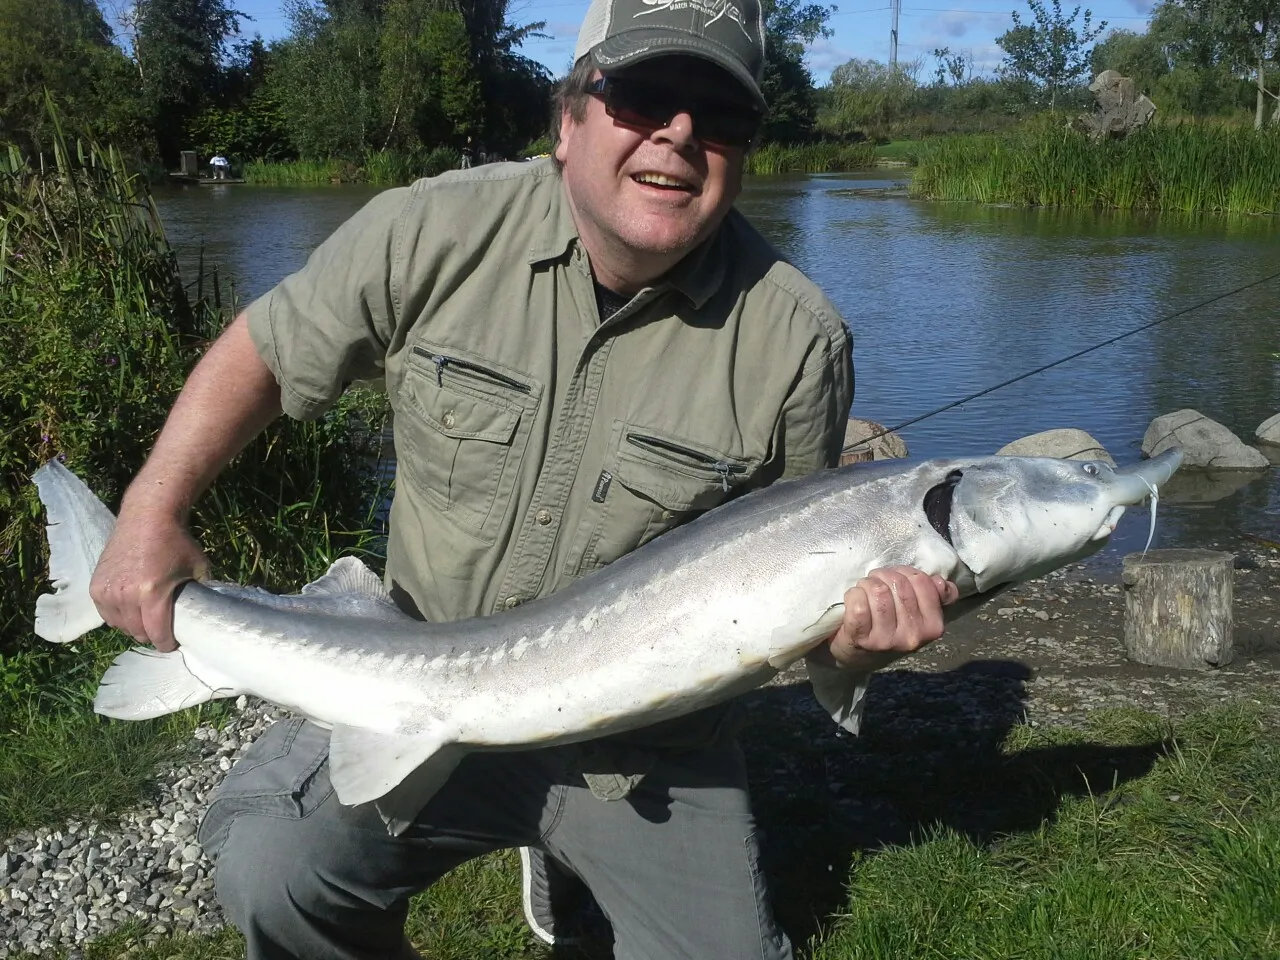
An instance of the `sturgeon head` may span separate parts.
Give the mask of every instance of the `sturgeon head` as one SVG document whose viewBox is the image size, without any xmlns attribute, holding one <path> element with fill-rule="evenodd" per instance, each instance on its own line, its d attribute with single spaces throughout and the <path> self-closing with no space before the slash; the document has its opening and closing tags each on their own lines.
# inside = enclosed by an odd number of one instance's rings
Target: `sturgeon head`
<svg viewBox="0 0 1280 960">
<path fill-rule="evenodd" d="M 959 561 L 956 578 L 962 593 L 986 593 L 1009 584 L 1031 579 L 1092 554 L 1106 543 L 1127 507 L 1151 498 L 1152 524 L 1159 488 L 1181 464 L 1182 452 L 1174 449 L 1150 460 L 1118 469 L 1102 461 L 1079 461 L 1032 457 L 992 457 L 953 467 L 923 498 L 922 508 L 931 528 L 953 548 Z"/>
<path fill-rule="evenodd" d="M 1151 496 L 1153 530 L 1158 489 L 1178 468 L 1183 455 L 1175 448 L 1147 461 L 1119 469 L 1101 461 L 1075 461 L 1049 458 L 993 456 L 963 460 L 925 460 L 912 467 L 872 466 L 860 483 L 856 467 L 847 468 L 853 481 L 849 514 L 841 521 L 839 535 L 849 556 L 871 558 L 865 567 L 910 564 L 926 572 L 947 577 L 959 587 L 960 600 L 945 609 L 948 621 L 971 611 L 1013 584 L 1034 578 L 1094 553 L 1107 542 L 1126 508 Z M 840 726 L 857 734 L 868 685 L 867 675 L 850 673 L 809 657 L 807 666 L 816 698 Z M 839 611 L 834 607 L 821 626 L 835 629 Z M 886 654 L 882 666 L 897 656 Z"/>
</svg>

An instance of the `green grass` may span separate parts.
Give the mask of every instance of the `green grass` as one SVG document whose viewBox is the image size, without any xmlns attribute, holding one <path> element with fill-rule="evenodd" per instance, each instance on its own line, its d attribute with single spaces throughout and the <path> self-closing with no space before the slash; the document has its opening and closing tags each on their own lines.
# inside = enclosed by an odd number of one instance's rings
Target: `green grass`
<svg viewBox="0 0 1280 960">
<path fill-rule="evenodd" d="M 13 148 L 0 153 L 0 438 L 0 833 L 70 818 L 107 816 L 137 801 L 159 763 L 174 756 L 200 716 L 196 711 L 149 725 L 108 722 L 91 714 L 92 693 L 109 660 L 128 644 L 120 635 L 101 630 L 65 649 L 43 642 L 31 632 L 36 598 L 48 589 L 44 514 L 29 477 L 43 461 L 60 456 L 112 507 L 144 459 L 186 374 L 231 314 L 201 275 L 185 285 L 144 182 L 108 147 L 57 139 L 49 157 L 26 157 Z M 306 424 L 282 418 L 233 462 L 193 511 L 193 528 L 210 557 L 216 576 L 279 591 L 299 589 L 341 554 L 369 554 L 377 543 L 372 508 L 379 495 L 369 462 L 377 448 L 386 397 L 365 388 L 351 391 L 327 416 Z"/>
<path fill-rule="evenodd" d="M 1156 124 L 1123 140 L 1094 141 L 1061 125 L 1061 119 L 1041 119 L 1012 134 L 959 136 L 932 138 L 923 145 L 911 191 L 924 198 L 1068 207 L 1243 214 L 1280 214 L 1280 131 L 1272 127 L 1261 131 L 1218 124 Z"/>
<path fill-rule="evenodd" d="M 746 156 L 745 171 L 749 174 L 810 173 L 845 172 L 869 168 L 874 165 L 874 146 L 869 143 L 844 144 L 828 143 L 789 145 L 769 143 L 751 152 Z"/>
<path fill-rule="evenodd" d="M 814 734 L 813 718 L 779 710 L 787 694 L 760 695 L 746 733 L 761 824 L 773 839 L 765 846 L 780 911 L 803 957 L 813 960 L 1196 960 L 1232 957 L 1265 959 L 1280 956 L 1280 756 L 1280 711 L 1273 705 L 1234 702 L 1175 722 L 1132 710 L 1096 714 L 1087 730 L 1014 725 L 1000 743 L 957 740 L 955 727 L 892 723 L 863 743 Z M 461 867 L 413 903 L 408 930 L 414 945 L 431 960 L 547 957 L 523 926 L 519 905 L 517 859 L 508 851 Z M 159 937 L 137 926 L 102 939 L 85 954 L 91 960 L 120 956 L 135 942 L 156 941 L 129 955 L 144 960 L 238 960 L 243 954 L 238 935 Z M 841 833 L 851 816 L 837 813 L 844 794 L 864 800 L 882 830 L 887 811 L 915 825 L 910 836 L 883 847 L 864 833 L 854 845 Z M 922 717 L 948 712 L 925 688 L 908 715 Z M 780 763 L 801 777 L 779 792 L 762 770 Z M 833 791 L 835 773 L 845 761 L 858 764 L 860 779 Z M 821 771 L 809 762 L 824 753 Z"/>
<path fill-rule="evenodd" d="M 903 161 L 913 164 L 917 163 L 924 141 L 917 139 L 912 140 L 896 140 L 884 144 L 880 144 L 875 147 L 875 158 L 896 161 Z"/>
<path fill-rule="evenodd" d="M 437 147 L 432 149 L 406 152 L 389 150 L 371 151 L 358 163 L 334 159 L 319 161 L 251 162 L 244 165 L 243 175 L 246 182 L 267 185 L 311 185 L 348 182 L 362 182 L 393 185 L 410 183 L 419 178 L 437 175 L 447 170 L 457 168 L 460 163 L 460 152 L 450 147 Z"/>
</svg>

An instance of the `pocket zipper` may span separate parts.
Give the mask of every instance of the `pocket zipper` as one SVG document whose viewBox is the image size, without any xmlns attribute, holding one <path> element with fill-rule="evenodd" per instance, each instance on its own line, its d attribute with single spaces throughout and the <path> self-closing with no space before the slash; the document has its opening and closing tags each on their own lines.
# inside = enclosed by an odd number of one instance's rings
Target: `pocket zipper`
<svg viewBox="0 0 1280 960">
<path fill-rule="evenodd" d="M 464 376 L 494 382 L 523 393 L 531 393 L 531 387 L 527 384 L 485 367 L 460 359 L 439 354 L 435 354 L 421 347 L 413 347 L 413 353 L 429 360 L 435 365 L 438 386 L 443 386 L 443 369 L 448 366 Z"/>
<path fill-rule="evenodd" d="M 700 451 L 659 438 L 641 434 L 629 433 L 626 438 L 629 443 L 642 448 L 656 448 L 681 455 L 711 468 L 720 478 L 722 487 L 725 492 L 729 491 L 729 476 L 746 473 L 746 466 L 731 464 L 724 460 L 718 459 Z"/>
</svg>

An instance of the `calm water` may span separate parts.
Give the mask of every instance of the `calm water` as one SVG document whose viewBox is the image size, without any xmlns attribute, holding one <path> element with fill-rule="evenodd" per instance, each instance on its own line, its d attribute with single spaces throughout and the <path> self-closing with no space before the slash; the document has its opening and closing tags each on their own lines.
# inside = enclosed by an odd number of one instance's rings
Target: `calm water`
<svg viewBox="0 0 1280 960">
<path fill-rule="evenodd" d="M 1280 224 L 1274 219 L 1230 222 L 928 203 L 857 193 L 858 188 L 891 186 L 881 175 L 758 178 L 750 182 L 739 206 L 786 255 L 820 284 L 848 320 L 854 333 L 857 384 L 854 415 L 894 425 L 1280 270 Z M 990 453 L 1019 436 L 1060 426 L 1089 430 L 1121 463 L 1137 459 L 1145 426 L 1156 415 L 1190 406 L 1228 426 L 1249 443 L 1257 424 L 1280 409 L 1280 279 L 1209 305 L 903 429 L 913 456 Z M 231 185 L 174 190 L 157 197 L 172 242 L 191 277 L 201 249 L 245 303 L 303 264 L 310 250 L 378 190 L 364 187 L 272 188 Z M 1280 541 L 1280 470 L 1275 470 L 1212 503 L 1162 504 L 1158 544 L 1205 544 L 1242 532 Z M 1106 557 L 1142 547 L 1147 523 L 1132 517 L 1122 524 Z"/>
</svg>

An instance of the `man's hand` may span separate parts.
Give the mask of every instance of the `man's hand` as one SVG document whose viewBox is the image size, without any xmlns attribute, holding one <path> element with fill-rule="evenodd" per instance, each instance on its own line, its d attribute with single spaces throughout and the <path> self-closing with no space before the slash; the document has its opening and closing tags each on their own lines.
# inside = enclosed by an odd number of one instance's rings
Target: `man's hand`
<svg viewBox="0 0 1280 960">
<path fill-rule="evenodd" d="M 172 518 L 152 514 L 127 516 L 123 511 L 97 565 L 90 586 L 90 595 L 106 623 L 127 633 L 140 642 L 152 644 L 157 650 L 168 652 L 178 648 L 173 633 L 173 609 L 175 592 L 183 582 L 208 576 L 208 562 L 199 545 L 184 526 Z"/>
<path fill-rule="evenodd" d="M 844 594 L 844 618 L 838 630 L 827 643 L 814 651 L 818 659 L 854 671 L 876 670 L 896 658 L 918 650 L 940 637 L 944 630 L 943 607 L 956 601 L 959 595 L 955 584 L 938 576 L 930 576 L 908 565 L 875 569 Z"/>
</svg>

